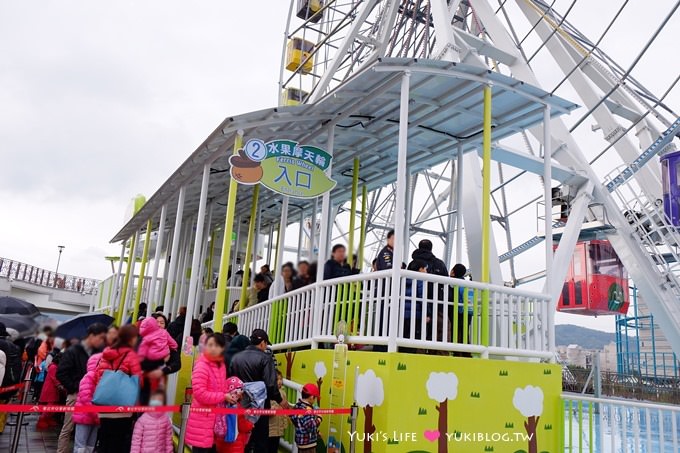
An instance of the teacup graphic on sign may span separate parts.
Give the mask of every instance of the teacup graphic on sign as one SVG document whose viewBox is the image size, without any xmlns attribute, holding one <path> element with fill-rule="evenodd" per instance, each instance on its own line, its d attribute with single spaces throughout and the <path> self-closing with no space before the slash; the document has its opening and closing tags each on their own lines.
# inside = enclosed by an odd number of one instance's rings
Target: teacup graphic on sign
<svg viewBox="0 0 680 453">
<path fill-rule="evenodd" d="M 245 152 L 242 148 L 237 155 L 232 155 L 229 160 L 231 166 L 230 171 L 231 177 L 238 181 L 239 183 L 251 185 L 256 184 L 262 179 L 263 174 L 263 170 L 260 162 L 250 159 Z"/>
</svg>

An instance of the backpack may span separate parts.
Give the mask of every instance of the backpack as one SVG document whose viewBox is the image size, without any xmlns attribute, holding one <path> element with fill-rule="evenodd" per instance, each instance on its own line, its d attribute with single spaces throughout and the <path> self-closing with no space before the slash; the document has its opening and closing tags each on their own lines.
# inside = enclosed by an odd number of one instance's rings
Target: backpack
<svg viewBox="0 0 680 453">
<path fill-rule="evenodd" d="M 0 349 L 6 354 L 6 366 L 5 375 L 1 385 L 4 387 L 17 384 L 21 381 L 21 375 L 22 365 L 20 348 L 6 339 L 0 339 Z"/>
</svg>

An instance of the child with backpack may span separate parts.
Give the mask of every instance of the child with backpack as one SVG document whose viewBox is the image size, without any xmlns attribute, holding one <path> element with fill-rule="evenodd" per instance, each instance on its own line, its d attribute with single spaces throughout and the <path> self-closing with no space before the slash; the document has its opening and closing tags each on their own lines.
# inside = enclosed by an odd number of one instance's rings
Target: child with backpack
<svg viewBox="0 0 680 453">
<path fill-rule="evenodd" d="M 248 442 L 252 431 L 254 427 L 254 423 L 249 420 L 244 414 L 228 414 L 224 415 L 218 415 L 224 423 L 224 427 L 220 428 L 220 433 L 216 432 L 216 449 L 217 453 L 243 453 Z M 232 376 L 227 379 L 227 392 L 239 403 L 229 406 L 233 408 L 239 407 L 243 397 L 244 391 L 244 384 L 239 378 Z M 221 435 L 222 429 L 225 434 Z"/>
<path fill-rule="evenodd" d="M 130 453 L 174 453 L 173 436 L 173 429 L 170 419 L 166 413 L 162 412 L 146 412 L 135 422 Z M 157 390 L 151 394 L 148 406 L 155 407 L 165 406 L 165 392 Z"/>
<path fill-rule="evenodd" d="M 315 452 L 319 435 L 319 427 L 322 421 L 322 417 L 320 416 L 307 413 L 302 415 L 291 415 L 290 417 L 295 429 L 295 442 L 298 448 L 298 453 L 309 452 Z M 312 383 L 308 383 L 303 386 L 301 393 L 301 398 L 296 404 L 294 409 L 303 410 L 310 410 L 314 409 L 314 405 L 320 396 L 320 392 L 318 386 Z"/>
</svg>

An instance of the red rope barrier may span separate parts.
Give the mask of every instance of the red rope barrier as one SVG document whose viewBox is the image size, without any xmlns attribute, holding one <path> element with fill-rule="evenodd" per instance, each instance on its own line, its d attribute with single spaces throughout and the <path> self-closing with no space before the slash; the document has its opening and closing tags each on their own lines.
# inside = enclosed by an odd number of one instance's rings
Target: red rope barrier
<svg viewBox="0 0 680 453">
<path fill-rule="evenodd" d="M 181 412 L 181 406 L 78 406 L 52 405 L 31 405 L 9 404 L 0 404 L 0 412 L 13 412 L 36 413 L 48 412 L 52 413 L 65 412 L 94 413 L 133 413 L 156 412 Z M 350 414 L 352 410 L 348 408 L 328 409 L 256 409 L 234 408 L 205 408 L 191 407 L 189 411 L 200 413 L 234 414 L 257 415 L 263 415 L 267 416 L 278 415 L 329 415 Z"/>
<path fill-rule="evenodd" d="M 25 384 L 24 383 L 20 383 L 18 384 L 17 384 L 5 387 L 0 387 L 0 394 L 7 393 L 23 388 Z"/>
</svg>

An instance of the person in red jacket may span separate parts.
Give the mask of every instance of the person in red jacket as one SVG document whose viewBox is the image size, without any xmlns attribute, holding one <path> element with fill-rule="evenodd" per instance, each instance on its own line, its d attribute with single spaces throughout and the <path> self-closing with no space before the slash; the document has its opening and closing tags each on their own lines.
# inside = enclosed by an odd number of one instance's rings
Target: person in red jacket
<svg viewBox="0 0 680 453">
<path fill-rule="evenodd" d="M 105 371 L 110 370 L 117 370 L 131 376 L 139 376 L 141 384 L 142 371 L 139 358 L 133 348 L 137 344 L 138 336 L 138 329 L 132 325 L 126 325 L 120 328 L 118 337 L 114 344 L 104 350 L 95 372 L 94 387 L 98 385 Z M 131 413 L 118 413 L 114 414 L 100 414 L 99 444 L 98 453 L 130 453 L 133 425 Z"/>
<path fill-rule="evenodd" d="M 52 354 L 52 363 L 50 363 L 40 395 L 39 400 L 40 404 L 47 405 L 55 405 L 60 402 L 64 393 L 63 388 L 56 377 L 57 370 L 61 354 Z M 39 418 L 36 427 L 39 430 L 49 429 L 58 425 L 58 423 L 55 418 L 56 413 L 44 412 Z"/>
<path fill-rule="evenodd" d="M 162 412 L 146 412 L 139 418 L 135 424 L 132 440 L 131 453 L 174 453 L 173 438 L 173 429 L 170 419 L 166 413 Z M 152 393 L 149 403 L 151 407 L 165 406 L 165 393 L 159 390 Z"/>
<path fill-rule="evenodd" d="M 193 395 L 192 408 L 215 408 L 221 403 L 236 404 L 236 400 L 227 390 L 226 371 L 223 356 L 225 345 L 225 338 L 220 334 L 212 334 L 207 337 L 204 351 L 196 363 L 192 372 L 192 385 Z M 214 430 L 216 415 L 213 413 L 191 412 L 188 419 L 185 439 L 187 444 L 192 447 L 192 453 L 208 453 L 214 450 L 215 440 Z"/>
</svg>

